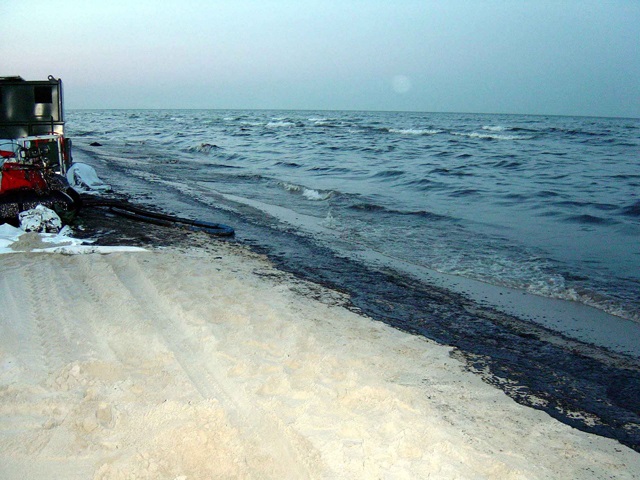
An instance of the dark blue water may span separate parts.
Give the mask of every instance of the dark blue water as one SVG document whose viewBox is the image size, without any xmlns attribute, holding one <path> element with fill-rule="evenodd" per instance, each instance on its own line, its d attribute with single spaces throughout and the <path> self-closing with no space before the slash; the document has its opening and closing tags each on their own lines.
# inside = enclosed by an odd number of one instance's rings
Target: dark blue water
<svg viewBox="0 0 640 480">
<path fill-rule="evenodd" d="M 436 271 L 547 296 L 583 303 L 626 319 L 640 322 L 640 119 L 587 118 L 499 115 L 366 112 L 325 112 L 177 110 L 119 111 L 72 111 L 66 121 L 77 145 L 96 140 L 104 144 L 100 152 L 130 169 L 131 175 L 155 183 L 160 193 L 164 183 L 180 187 L 184 193 L 232 209 L 248 203 L 321 240 L 352 251 L 370 251 Z"/>
</svg>

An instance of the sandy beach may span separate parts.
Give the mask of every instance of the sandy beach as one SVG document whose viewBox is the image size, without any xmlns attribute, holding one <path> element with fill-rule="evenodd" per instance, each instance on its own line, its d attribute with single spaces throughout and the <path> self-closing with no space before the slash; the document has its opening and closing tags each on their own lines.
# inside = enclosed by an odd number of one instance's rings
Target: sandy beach
<svg viewBox="0 0 640 480">
<path fill-rule="evenodd" d="M 448 347 L 401 332 L 350 311 L 342 294 L 299 280 L 273 268 L 266 259 L 237 245 L 213 241 L 204 234 L 190 234 L 192 247 L 151 248 L 144 252 L 35 253 L 31 242 L 15 243 L 14 250 L 27 250 L 0 256 L 0 479 L 131 479 L 290 478 L 359 479 L 434 478 L 541 479 L 640 478 L 640 455 L 618 442 L 575 430 L 534 409 L 523 407 L 467 370 Z"/>
</svg>

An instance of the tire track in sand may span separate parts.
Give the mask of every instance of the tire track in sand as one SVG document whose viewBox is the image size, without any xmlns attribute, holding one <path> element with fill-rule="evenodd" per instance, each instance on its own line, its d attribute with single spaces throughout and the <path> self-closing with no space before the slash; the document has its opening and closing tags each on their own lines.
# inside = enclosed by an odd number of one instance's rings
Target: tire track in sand
<svg viewBox="0 0 640 480">
<path fill-rule="evenodd" d="M 24 281 L 22 287 L 24 309 L 31 314 L 26 316 L 31 319 L 35 327 L 38 338 L 42 364 L 50 374 L 61 368 L 72 359 L 70 353 L 72 351 L 67 333 L 68 320 L 62 307 L 65 301 L 60 293 L 61 283 L 55 272 L 50 258 L 40 258 L 39 261 L 31 262 L 26 266 L 23 275 Z"/>
<path fill-rule="evenodd" d="M 89 298 L 86 291 L 77 288 L 81 283 L 76 272 L 75 258 L 64 256 L 39 253 L 34 255 L 13 280 L 13 289 L 19 289 L 18 315 L 21 320 L 21 330 L 29 332 L 21 346 L 21 351 L 30 351 L 29 368 L 41 370 L 44 375 L 55 381 L 52 376 L 57 374 L 74 362 L 81 361 L 95 355 L 97 347 L 94 320 L 91 313 L 95 307 L 94 299 Z"/>
<path fill-rule="evenodd" d="M 180 305 L 171 303 L 160 293 L 155 283 L 163 282 L 170 289 L 171 279 L 162 274 L 140 266 L 137 257 L 130 256 L 126 258 L 114 258 L 114 272 L 138 303 L 139 314 L 148 320 L 162 336 L 166 344 L 193 385 L 203 398 L 217 400 L 224 409 L 229 419 L 251 446 L 250 457 L 243 459 L 259 472 L 263 469 L 276 470 L 278 478 L 318 478 L 324 467 L 317 452 L 307 440 L 272 414 L 265 411 L 249 398 L 226 387 L 224 378 L 210 363 L 214 360 L 205 354 L 199 346 L 200 338 L 197 334 L 189 334 L 190 327 L 184 320 L 186 315 Z"/>
<path fill-rule="evenodd" d="M 23 271 L 23 259 L 17 259 L 11 255 L 1 255 L 0 260 L 0 291 L 5 292 L 0 298 L 0 315 L 2 339 L 2 351 L 5 355 L 10 352 L 14 356 L 18 358 L 18 362 L 32 369 L 36 369 L 40 367 L 39 363 L 43 357 L 40 351 L 41 346 L 32 317 L 25 307 L 29 301 L 24 296 L 26 280 Z"/>
<path fill-rule="evenodd" d="M 0 259 L 0 291 L 5 292 L 0 298 L 0 342 L 0 360 L 11 362 L 13 368 L 17 370 L 16 377 L 24 374 L 23 369 L 45 376 L 47 368 L 43 361 L 45 356 L 37 329 L 30 310 L 29 298 L 25 296 L 25 289 L 29 279 L 25 277 L 24 263 L 34 263 L 34 258 L 24 258 L 17 259 L 12 255 L 3 255 Z M 8 377 L 5 384 L 4 379 L 0 386 L 0 447 L 2 457 L 24 456 L 29 448 L 29 453 L 35 455 L 49 442 L 50 436 L 44 435 L 37 431 L 33 422 L 25 412 L 19 394 L 28 396 L 27 387 Z M 16 358 L 8 360 L 5 355 L 10 355 Z M 16 431 L 24 432 L 19 435 L 15 435 Z"/>
<path fill-rule="evenodd" d="M 58 284 L 50 258 L 34 254 L 27 254 L 19 260 L 23 263 L 22 268 L 8 272 L 9 276 L 2 281 L 10 283 L 11 298 L 2 300 L 7 309 L 4 313 L 12 316 L 9 322 L 20 323 L 20 356 L 26 368 L 41 375 L 43 380 L 48 379 L 65 364 L 65 346 L 67 342 L 60 325 L 64 323 L 58 290 Z M 10 397 L 3 401 L 4 405 L 3 413 L 9 418 L 8 425 L 12 425 L 12 430 L 23 432 L 18 435 L 10 435 L 3 441 L 2 452 L 10 456 L 21 455 L 36 456 L 51 442 L 52 430 L 40 428 L 39 420 L 35 420 L 25 413 L 24 398 L 31 398 L 30 388 L 22 385 L 13 386 L 20 394 L 15 398 Z"/>
</svg>

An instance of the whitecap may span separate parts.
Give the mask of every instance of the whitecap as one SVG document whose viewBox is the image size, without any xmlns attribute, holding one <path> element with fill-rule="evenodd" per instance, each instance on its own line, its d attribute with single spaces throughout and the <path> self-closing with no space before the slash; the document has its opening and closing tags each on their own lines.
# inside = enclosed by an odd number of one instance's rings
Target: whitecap
<svg viewBox="0 0 640 480">
<path fill-rule="evenodd" d="M 298 192 L 302 190 L 302 189 L 303 188 L 298 185 L 288 183 L 284 183 L 282 184 L 283 188 L 287 191 L 294 192 Z"/>
<path fill-rule="evenodd" d="M 470 138 L 482 139 L 503 140 L 524 140 L 532 138 L 530 137 L 514 135 L 507 135 L 487 134 L 474 132 L 472 133 L 456 132 L 452 132 L 452 135 L 458 136 L 462 136 Z"/>
<path fill-rule="evenodd" d="M 282 121 L 272 121 L 268 123 L 267 122 L 266 127 L 270 128 L 289 127 L 295 126 L 296 125 L 292 122 Z"/>
<path fill-rule="evenodd" d="M 312 189 L 304 188 L 302 194 L 306 199 L 314 201 L 322 201 L 328 199 L 331 195 L 332 192 L 322 192 Z"/>
<path fill-rule="evenodd" d="M 314 117 L 307 119 L 311 122 L 316 126 L 336 126 L 335 119 L 325 118 L 315 117 Z"/>
<path fill-rule="evenodd" d="M 281 183 L 281 186 L 287 191 L 300 194 L 307 199 L 313 201 L 322 201 L 327 199 L 331 197 L 333 193 L 332 191 L 320 191 L 304 187 L 299 185 L 288 183 Z"/>
<path fill-rule="evenodd" d="M 405 135 L 434 135 L 442 132 L 441 130 L 425 129 L 389 129 L 388 132 Z"/>
</svg>

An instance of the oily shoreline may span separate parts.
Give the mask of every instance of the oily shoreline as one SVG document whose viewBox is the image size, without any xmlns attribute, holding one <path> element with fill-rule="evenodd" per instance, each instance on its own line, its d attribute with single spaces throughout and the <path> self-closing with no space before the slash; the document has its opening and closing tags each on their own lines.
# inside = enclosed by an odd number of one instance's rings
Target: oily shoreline
<svg viewBox="0 0 640 480">
<path fill-rule="evenodd" d="M 422 336 L 453 347 L 455 356 L 464 360 L 469 369 L 481 375 L 485 382 L 497 386 L 519 403 L 544 411 L 558 420 L 581 430 L 614 439 L 640 452 L 640 364 L 636 359 L 573 340 L 537 325 L 477 304 L 461 295 L 430 285 L 418 284 L 393 271 L 378 271 L 344 258 L 340 258 L 303 238 L 272 229 L 265 233 L 247 219 L 238 217 L 233 220 L 241 232 L 239 242 L 268 257 L 280 269 L 296 276 L 348 294 L 351 309 L 404 331 Z M 84 210 L 78 220 L 87 226 L 84 233 L 98 234 L 97 241 L 113 244 L 133 244 L 141 246 L 188 246 L 195 237 L 187 231 L 134 222 L 114 215 L 103 209 L 93 208 Z M 250 236 L 263 239 L 259 241 L 243 241 Z M 227 240 L 210 238 L 214 242 Z"/>
<path fill-rule="evenodd" d="M 640 455 L 615 441 L 573 429 L 538 410 L 521 406 L 468 370 L 456 350 L 418 335 L 408 334 L 355 312 L 350 297 L 276 268 L 269 259 L 240 245 L 215 241 L 203 234 L 185 233 L 177 246 L 156 246 L 142 252 L 64 248 L 47 252 L 32 251 L 37 242 L 16 241 L 14 252 L 0 256 L 2 279 L 0 344 L 0 468 L 3 478 L 91 478 L 102 480 L 129 478 L 169 479 L 184 478 L 494 478 L 498 479 L 571 478 L 638 478 Z M 160 241 L 167 232 L 147 231 L 141 243 Z M 116 231 L 121 236 L 136 234 L 134 225 Z M 103 225 L 116 227 L 120 220 L 111 217 Z"/>
</svg>

